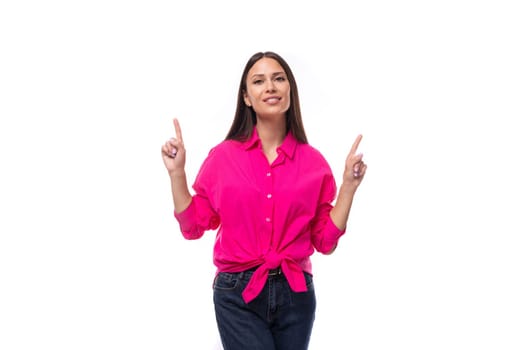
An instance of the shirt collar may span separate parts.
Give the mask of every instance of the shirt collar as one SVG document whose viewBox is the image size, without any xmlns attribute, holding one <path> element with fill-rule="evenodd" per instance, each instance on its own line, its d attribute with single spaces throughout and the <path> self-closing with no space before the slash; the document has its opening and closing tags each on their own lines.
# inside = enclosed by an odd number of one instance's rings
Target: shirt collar
<svg viewBox="0 0 525 350">
<path fill-rule="evenodd" d="M 257 132 L 256 128 L 254 127 L 250 138 L 245 141 L 242 145 L 245 150 L 248 150 L 260 144 L 260 139 Z"/>
<path fill-rule="evenodd" d="M 288 158 L 293 158 L 297 144 L 297 141 L 290 131 L 289 131 L 286 136 L 281 145 L 277 149 L 283 151 Z M 255 127 L 254 128 L 251 136 L 248 140 L 244 142 L 243 147 L 246 150 L 248 150 L 259 145 L 260 145 L 260 140 L 259 136 Z"/>
<path fill-rule="evenodd" d="M 292 135 L 291 131 L 289 131 L 284 139 L 282 145 L 277 149 L 281 149 L 289 159 L 293 158 L 297 144 L 298 143 L 294 136 Z"/>
</svg>

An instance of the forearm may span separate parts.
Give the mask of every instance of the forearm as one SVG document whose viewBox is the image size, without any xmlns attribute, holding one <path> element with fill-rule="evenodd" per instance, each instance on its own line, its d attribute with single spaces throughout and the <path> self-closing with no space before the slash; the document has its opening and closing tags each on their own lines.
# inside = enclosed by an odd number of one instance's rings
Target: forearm
<svg viewBox="0 0 525 350">
<path fill-rule="evenodd" d="M 173 202 L 176 214 L 183 211 L 191 204 L 192 198 L 187 183 L 186 175 L 184 171 L 170 174 L 171 186 Z"/>
<path fill-rule="evenodd" d="M 333 222 L 340 230 L 344 230 L 346 227 L 350 212 L 353 200 L 357 187 L 349 183 L 343 182 L 339 190 L 335 205 L 330 212 L 330 216 Z"/>
</svg>

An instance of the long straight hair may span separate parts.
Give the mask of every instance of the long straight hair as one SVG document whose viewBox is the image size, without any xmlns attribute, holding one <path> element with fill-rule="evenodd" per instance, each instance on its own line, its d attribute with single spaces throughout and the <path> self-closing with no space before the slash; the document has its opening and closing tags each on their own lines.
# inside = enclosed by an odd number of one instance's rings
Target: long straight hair
<svg viewBox="0 0 525 350">
<path fill-rule="evenodd" d="M 265 57 L 274 59 L 282 66 L 284 70 L 290 85 L 290 106 L 286 113 L 286 131 L 291 133 L 299 143 L 308 143 L 302 120 L 297 84 L 291 69 L 285 60 L 279 55 L 270 51 L 266 52 L 259 52 L 253 55 L 248 61 L 244 69 L 239 86 L 236 111 L 231 127 L 225 139 L 232 140 L 245 141 L 251 137 L 253 132 L 254 127 L 257 123 L 256 114 L 252 107 L 248 107 L 245 103 L 244 99 L 244 95 L 247 90 L 247 75 L 252 66 L 259 60 Z"/>
</svg>

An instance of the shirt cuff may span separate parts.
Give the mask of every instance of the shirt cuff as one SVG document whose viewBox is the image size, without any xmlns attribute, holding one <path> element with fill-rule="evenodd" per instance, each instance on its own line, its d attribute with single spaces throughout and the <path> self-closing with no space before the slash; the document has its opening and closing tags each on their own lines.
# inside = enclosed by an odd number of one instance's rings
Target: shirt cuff
<svg viewBox="0 0 525 350">
<path fill-rule="evenodd" d="M 195 212 L 194 201 L 192 200 L 187 208 L 186 208 L 182 211 L 178 213 L 174 211 L 174 216 L 180 224 L 181 230 L 186 231 L 185 229 L 189 228 L 195 220 L 196 214 Z"/>
<path fill-rule="evenodd" d="M 346 227 L 342 230 L 340 229 L 336 226 L 331 218 L 328 219 L 325 229 L 324 241 L 325 245 L 327 245 L 333 247 L 337 244 L 339 239 L 346 231 Z"/>
</svg>

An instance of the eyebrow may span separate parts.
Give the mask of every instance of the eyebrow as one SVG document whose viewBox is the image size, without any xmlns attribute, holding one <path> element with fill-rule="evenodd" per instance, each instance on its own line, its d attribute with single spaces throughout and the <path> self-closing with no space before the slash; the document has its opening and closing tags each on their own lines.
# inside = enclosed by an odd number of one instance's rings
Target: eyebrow
<svg viewBox="0 0 525 350">
<path fill-rule="evenodd" d="M 284 74 L 286 73 L 283 71 L 278 71 L 280 72 L 275 72 L 270 75 L 273 77 L 277 75 Z M 265 75 L 263 74 L 253 74 L 251 78 L 258 77 L 262 77 Z"/>
</svg>

